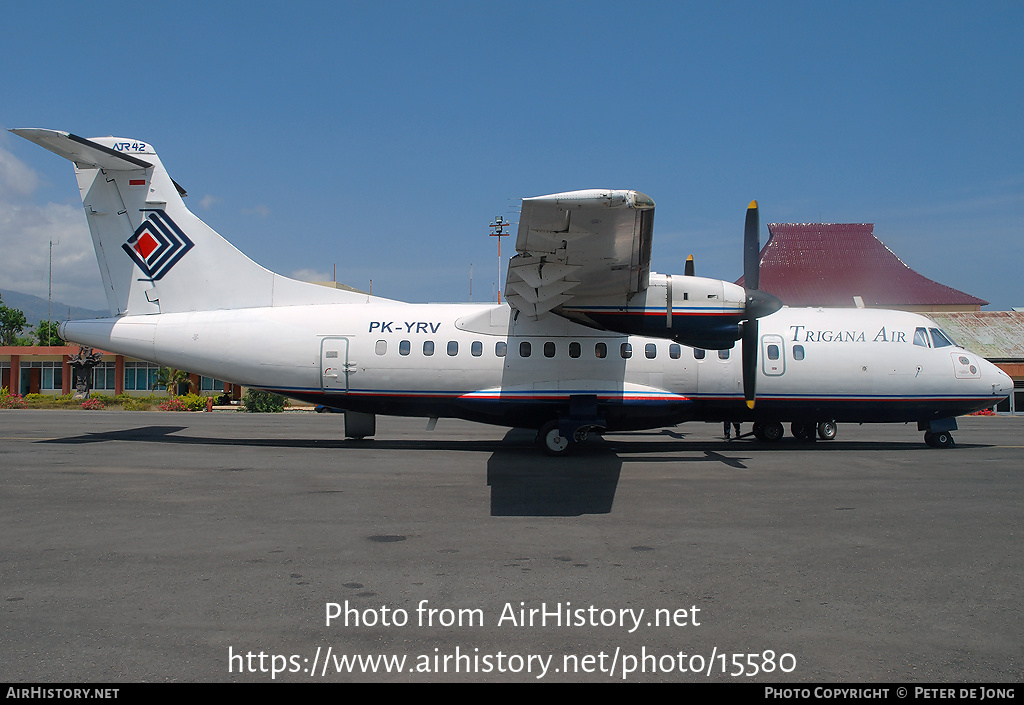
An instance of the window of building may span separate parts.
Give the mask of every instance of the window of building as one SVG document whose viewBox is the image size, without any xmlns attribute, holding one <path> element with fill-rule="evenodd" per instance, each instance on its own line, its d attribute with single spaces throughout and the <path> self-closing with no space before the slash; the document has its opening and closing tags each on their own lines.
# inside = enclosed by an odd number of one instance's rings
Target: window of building
<svg viewBox="0 0 1024 705">
<path fill-rule="evenodd" d="M 157 384 L 157 374 L 160 367 L 156 364 L 144 362 L 126 362 L 124 365 L 124 390 L 129 391 L 164 390 L 165 386 Z"/>
<path fill-rule="evenodd" d="M 224 391 L 225 383 L 221 380 L 205 376 L 201 377 L 200 386 L 201 391 Z"/>
<path fill-rule="evenodd" d="M 40 389 L 51 390 L 58 390 L 62 389 L 63 375 L 63 364 L 60 362 L 42 362 L 41 366 Z"/>
<path fill-rule="evenodd" d="M 116 370 L 115 363 L 110 362 L 100 364 L 93 368 L 93 383 L 92 388 L 95 390 L 115 390 Z"/>
</svg>

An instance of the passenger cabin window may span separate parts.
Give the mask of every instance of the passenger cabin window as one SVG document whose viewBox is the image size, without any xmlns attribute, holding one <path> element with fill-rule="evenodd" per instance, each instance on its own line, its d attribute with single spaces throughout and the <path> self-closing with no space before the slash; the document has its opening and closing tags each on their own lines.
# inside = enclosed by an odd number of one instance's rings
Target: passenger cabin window
<svg viewBox="0 0 1024 705">
<path fill-rule="evenodd" d="M 423 346 L 423 356 L 432 356 L 434 353 L 434 341 L 424 341 Z"/>
<path fill-rule="evenodd" d="M 401 340 L 399 346 L 399 355 L 406 356 L 410 354 L 411 346 L 410 341 L 406 340 Z"/>
<path fill-rule="evenodd" d="M 915 346 L 930 347 L 926 329 L 922 327 L 918 327 L 915 331 L 913 343 Z"/>
<path fill-rule="evenodd" d="M 387 348 L 387 340 L 377 340 L 375 346 L 375 353 L 379 356 L 385 355 Z"/>
<path fill-rule="evenodd" d="M 568 347 L 568 352 L 571 359 L 579 358 L 581 355 L 581 346 L 579 342 L 571 342 Z"/>
<path fill-rule="evenodd" d="M 655 343 L 649 343 L 645 345 L 645 354 L 646 358 L 651 359 L 655 359 L 657 354 L 657 347 Z"/>
<path fill-rule="evenodd" d="M 482 355 L 483 347 L 482 342 L 478 341 L 474 341 L 471 345 L 471 352 L 472 356 L 478 357 Z"/>
<path fill-rule="evenodd" d="M 630 343 L 622 343 L 620 346 L 620 354 L 623 359 L 627 359 L 631 358 L 632 354 L 632 347 Z"/>
<path fill-rule="evenodd" d="M 531 344 L 527 341 L 522 341 L 520 344 L 520 356 L 524 358 L 530 357 L 531 353 Z"/>
<path fill-rule="evenodd" d="M 495 355 L 498 357 L 505 357 L 507 353 L 507 343 L 503 341 L 500 341 L 495 343 Z"/>
<path fill-rule="evenodd" d="M 693 351 L 694 359 L 701 360 L 705 359 L 706 355 L 706 350 L 698 348 L 694 348 Z"/>
<path fill-rule="evenodd" d="M 669 354 L 671 359 L 679 359 L 681 356 L 681 345 L 674 343 L 669 345 Z"/>
<path fill-rule="evenodd" d="M 545 357 L 550 358 L 554 357 L 556 352 L 556 347 L 554 342 L 549 341 L 544 343 L 543 349 L 543 353 Z"/>
<path fill-rule="evenodd" d="M 722 360 L 728 360 L 730 356 L 730 350 L 728 349 L 718 350 L 718 357 Z"/>
<path fill-rule="evenodd" d="M 607 355 L 607 345 L 602 342 L 595 344 L 595 357 L 601 359 L 605 358 Z"/>
<path fill-rule="evenodd" d="M 457 341 L 449 341 L 447 344 L 447 354 L 450 356 L 455 356 L 458 354 L 458 350 L 459 346 Z"/>
<path fill-rule="evenodd" d="M 804 347 L 801 345 L 794 345 L 792 351 L 794 360 L 803 360 L 805 355 Z"/>
</svg>

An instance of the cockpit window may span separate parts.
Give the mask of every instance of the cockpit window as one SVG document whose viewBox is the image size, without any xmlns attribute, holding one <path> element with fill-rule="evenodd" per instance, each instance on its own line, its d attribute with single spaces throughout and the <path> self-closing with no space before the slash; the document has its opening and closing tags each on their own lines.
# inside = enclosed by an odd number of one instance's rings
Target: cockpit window
<svg viewBox="0 0 1024 705">
<path fill-rule="evenodd" d="M 915 331 L 913 345 L 925 347 L 930 347 L 926 329 L 922 327 L 918 327 Z"/>
<path fill-rule="evenodd" d="M 955 346 L 955 343 L 945 334 L 940 329 L 932 328 L 930 330 L 932 337 L 933 347 L 938 348 L 949 346 Z"/>
</svg>

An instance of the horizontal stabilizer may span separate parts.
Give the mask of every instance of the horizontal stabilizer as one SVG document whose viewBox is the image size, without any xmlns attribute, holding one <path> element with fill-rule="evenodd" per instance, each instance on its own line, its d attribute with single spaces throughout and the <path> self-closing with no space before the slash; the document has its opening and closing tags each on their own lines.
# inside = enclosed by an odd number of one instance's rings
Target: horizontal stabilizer
<svg viewBox="0 0 1024 705">
<path fill-rule="evenodd" d="M 153 167 L 152 163 L 131 155 L 123 153 L 84 138 L 62 131 L 34 128 L 15 128 L 12 132 L 29 140 L 73 162 L 80 168 L 100 168 L 110 170 L 135 170 Z M 137 148 L 133 151 L 144 151 Z"/>
</svg>

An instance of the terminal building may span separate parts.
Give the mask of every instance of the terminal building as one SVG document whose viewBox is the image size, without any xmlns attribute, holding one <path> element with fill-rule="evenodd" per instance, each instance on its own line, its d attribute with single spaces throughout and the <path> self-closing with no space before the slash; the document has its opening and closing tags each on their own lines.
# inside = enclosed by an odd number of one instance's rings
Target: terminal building
<svg viewBox="0 0 1024 705">
<path fill-rule="evenodd" d="M 786 305 L 796 307 L 869 307 L 919 312 L 934 319 L 956 342 L 998 365 L 1015 381 L 1014 395 L 995 409 L 1000 413 L 1024 413 L 1024 311 L 980 311 L 989 302 L 924 277 L 909 267 L 873 234 L 874 224 L 772 224 L 768 225 L 769 239 L 761 251 L 760 288 L 779 297 Z M 54 346 L 50 347 L 0 347 L 0 386 L 22 393 L 68 394 L 73 386 L 69 358 L 78 352 L 77 347 Z M 145 396 L 154 392 L 158 366 L 149 362 L 103 352 L 103 362 L 93 370 L 93 389 L 103 393 Z M 192 374 L 192 388 L 209 395 L 229 394 L 235 399 L 241 398 L 240 386 Z"/>
<path fill-rule="evenodd" d="M 0 387 L 23 395 L 32 394 L 66 395 L 74 390 L 74 377 L 69 360 L 80 351 L 77 346 L 0 346 Z M 153 363 L 98 350 L 104 360 L 92 370 L 92 391 L 114 396 L 126 393 L 132 396 L 167 395 L 167 388 L 157 385 L 157 372 L 160 366 Z M 190 387 L 202 394 L 217 396 L 228 394 L 234 401 L 241 398 L 241 386 L 198 375 L 190 375 L 190 382 L 178 391 L 187 391 L 184 387 Z"/>
</svg>

